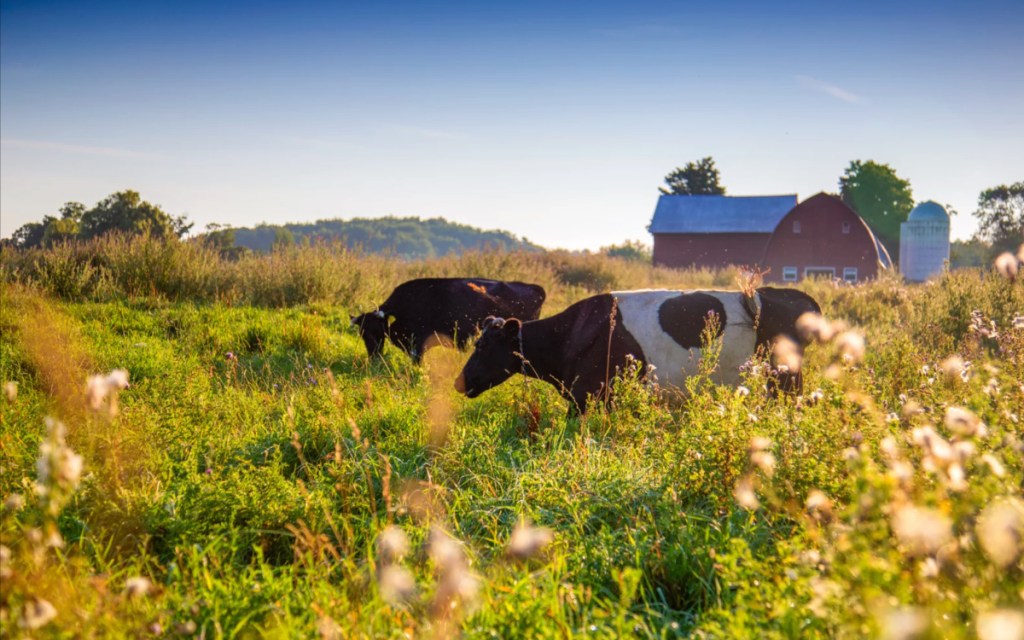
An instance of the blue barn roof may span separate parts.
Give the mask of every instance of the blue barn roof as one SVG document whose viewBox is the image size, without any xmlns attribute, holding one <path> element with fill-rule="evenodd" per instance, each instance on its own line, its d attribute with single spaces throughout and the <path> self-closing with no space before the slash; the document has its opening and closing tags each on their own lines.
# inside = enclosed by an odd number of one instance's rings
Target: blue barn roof
<svg viewBox="0 0 1024 640">
<path fill-rule="evenodd" d="M 772 233 L 779 222 L 797 203 L 797 195 L 766 196 L 677 195 L 662 195 L 659 199 L 652 221 L 648 228 L 650 233 Z"/>
</svg>

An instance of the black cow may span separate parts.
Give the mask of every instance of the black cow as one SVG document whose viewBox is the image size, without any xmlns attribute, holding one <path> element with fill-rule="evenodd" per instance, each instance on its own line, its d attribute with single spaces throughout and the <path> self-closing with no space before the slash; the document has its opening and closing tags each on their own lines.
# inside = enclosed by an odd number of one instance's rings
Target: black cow
<svg viewBox="0 0 1024 640">
<path fill-rule="evenodd" d="M 528 320 L 537 319 L 546 296 L 544 289 L 537 285 L 519 282 L 508 282 L 475 278 L 426 278 L 408 281 L 396 287 L 387 300 L 374 311 L 351 317 L 351 324 L 356 327 L 371 357 L 379 357 L 387 337 L 418 364 L 426 350 L 438 344 L 455 344 L 462 349 L 478 331 L 481 324 L 489 316 L 521 317 Z"/>
<path fill-rule="evenodd" d="M 805 312 L 821 313 L 815 300 L 798 290 L 763 287 L 749 297 L 740 292 L 718 291 L 677 291 L 655 290 L 615 292 L 590 297 L 547 319 L 532 321 L 490 319 L 484 326 L 473 353 L 455 383 L 456 389 L 472 399 L 518 372 L 551 383 L 570 401 L 570 413 L 585 407 L 589 396 L 607 400 L 609 378 L 628 363 L 628 355 L 640 363 L 642 372 L 651 371 L 662 389 L 685 389 L 685 379 L 698 371 L 703 336 L 710 314 L 715 315 L 714 331 L 722 338 L 719 360 L 711 379 L 724 384 L 738 384 L 741 367 L 761 346 L 769 348 L 780 335 L 791 339 L 802 356 L 802 351 L 795 321 Z M 800 370 L 780 375 L 779 385 L 783 390 L 797 392 L 803 390 Z"/>
</svg>

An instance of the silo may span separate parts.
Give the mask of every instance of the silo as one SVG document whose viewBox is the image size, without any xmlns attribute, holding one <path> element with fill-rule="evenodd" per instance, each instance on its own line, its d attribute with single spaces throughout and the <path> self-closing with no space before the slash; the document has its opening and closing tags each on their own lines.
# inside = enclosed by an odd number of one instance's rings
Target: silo
<svg viewBox="0 0 1024 640">
<path fill-rule="evenodd" d="M 918 282 L 925 281 L 930 277 L 942 272 L 949 257 L 950 237 L 950 225 L 949 216 L 942 206 L 932 201 L 928 201 L 919 204 L 911 211 L 906 222 L 902 223 L 900 237 L 900 271 L 907 280 Z"/>
</svg>

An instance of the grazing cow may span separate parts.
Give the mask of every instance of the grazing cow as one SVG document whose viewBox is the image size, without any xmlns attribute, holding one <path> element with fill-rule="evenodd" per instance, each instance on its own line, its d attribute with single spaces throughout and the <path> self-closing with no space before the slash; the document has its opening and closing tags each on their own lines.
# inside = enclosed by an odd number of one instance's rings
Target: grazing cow
<svg viewBox="0 0 1024 640">
<path fill-rule="evenodd" d="M 438 344 L 456 344 L 460 349 L 466 345 L 488 316 L 514 316 L 529 320 L 537 319 L 546 296 L 543 287 L 532 284 L 473 278 L 426 278 L 408 281 L 396 287 L 387 300 L 374 311 L 351 317 L 351 324 L 356 327 L 371 357 L 380 357 L 386 337 L 409 355 L 418 364 L 426 350 Z"/>
<path fill-rule="evenodd" d="M 588 395 L 607 400 L 608 380 L 633 357 L 646 373 L 653 364 L 653 374 L 662 389 L 684 389 L 685 379 L 697 372 L 701 356 L 702 338 L 710 313 L 716 316 L 715 332 L 721 339 L 721 352 L 712 379 L 719 383 L 736 384 L 740 379 L 740 367 L 762 346 L 768 348 L 779 335 L 791 339 L 802 353 L 795 322 L 805 312 L 821 312 L 815 300 L 798 290 L 763 287 L 749 297 L 740 292 L 644 290 L 606 293 L 584 299 L 558 314 L 542 320 L 522 322 L 518 319 L 488 319 L 476 344 L 474 351 L 454 385 L 459 392 L 473 398 L 518 373 L 550 382 L 570 401 L 570 414 L 585 408 Z M 779 386 L 786 391 L 801 392 L 802 378 L 798 371 L 779 376 Z"/>
</svg>

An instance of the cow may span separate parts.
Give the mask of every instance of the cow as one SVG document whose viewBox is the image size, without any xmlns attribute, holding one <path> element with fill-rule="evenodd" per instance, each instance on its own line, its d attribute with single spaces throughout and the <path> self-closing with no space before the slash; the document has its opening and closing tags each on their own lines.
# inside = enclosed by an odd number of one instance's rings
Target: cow
<svg viewBox="0 0 1024 640">
<path fill-rule="evenodd" d="M 464 348 L 478 331 L 481 324 L 489 316 L 521 317 L 525 320 L 533 320 L 539 317 L 540 309 L 546 297 L 545 291 L 540 285 L 476 278 L 422 278 L 408 281 L 399 285 L 376 310 L 351 317 L 351 325 L 356 327 L 372 359 L 381 356 L 386 339 L 390 340 L 418 364 L 427 350 L 439 344 L 453 345 Z"/>
<path fill-rule="evenodd" d="M 718 364 L 710 378 L 721 384 L 738 384 L 742 366 L 762 347 L 769 349 L 780 336 L 790 339 L 802 357 L 802 343 L 796 328 L 797 319 L 805 312 L 820 313 L 820 307 L 811 297 L 795 289 L 761 287 L 749 295 L 736 291 L 701 291 L 647 290 L 604 293 L 579 301 L 562 312 L 542 320 L 525 321 L 515 318 L 492 318 L 485 323 L 474 350 L 455 383 L 456 390 L 472 399 L 517 373 L 545 381 L 555 386 L 570 403 L 570 415 L 586 408 L 588 398 L 609 400 L 609 377 L 626 366 L 631 358 L 639 363 L 641 374 L 664 390 L 682 391 L 687 378 L 698 372 L 706 326 L 722 341 Z M 779 373 L 778 387 L 787 392 L 802 392 L 802 375 L 798 370 Z"/>
</svg>

